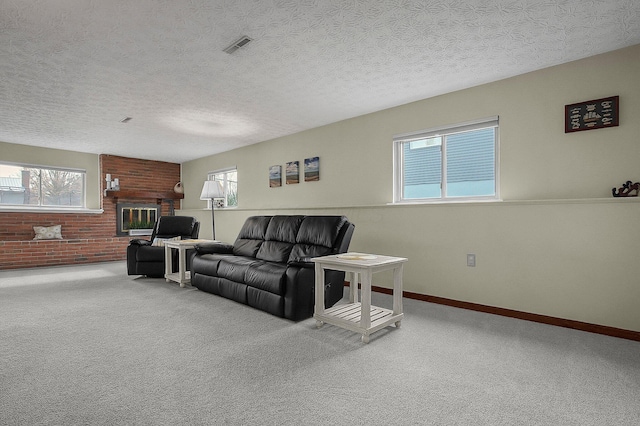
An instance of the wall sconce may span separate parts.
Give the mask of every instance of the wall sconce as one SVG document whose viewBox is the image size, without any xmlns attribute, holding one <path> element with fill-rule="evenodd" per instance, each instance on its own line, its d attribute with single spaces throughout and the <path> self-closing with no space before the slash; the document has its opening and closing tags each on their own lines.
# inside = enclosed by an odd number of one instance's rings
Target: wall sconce
<svg viewBox="0 0 640 426">
<path fill-rule="evenodd" d="M 106 183 L 105 187 L 105 191 L 110 191 L 108 190 L 114 191 L 118 191 L 120 190 L 119 183 L 119 179 L 117 178 L 111 179 L 111 174 L 107 173 L 105 179 Z"/>
</svg>

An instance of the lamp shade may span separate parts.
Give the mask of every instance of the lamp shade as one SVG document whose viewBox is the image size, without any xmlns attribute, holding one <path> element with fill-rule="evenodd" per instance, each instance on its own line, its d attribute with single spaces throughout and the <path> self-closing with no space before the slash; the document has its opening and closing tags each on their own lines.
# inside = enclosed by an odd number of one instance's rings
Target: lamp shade
<svg viewBox="0 0 640 426">
<path fill-rule="evenodd" d="M 217 181 L 208 180 L 204 182 L 204 185 L 200 196 L 200 200 L 210 200 L 216 198 L 223 198 L 225 197 L 223 188 L 221 182 Z"/>
</svg>

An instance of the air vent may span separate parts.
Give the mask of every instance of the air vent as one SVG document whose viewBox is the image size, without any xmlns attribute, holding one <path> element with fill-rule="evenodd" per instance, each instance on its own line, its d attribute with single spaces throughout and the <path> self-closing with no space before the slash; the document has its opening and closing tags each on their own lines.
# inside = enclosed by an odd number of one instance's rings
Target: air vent
<svg viewBox="0 0 640 426">
<path fill-rule="evenodd" d="M 225 52 L 229 54 L 233 53 L 253 40 L 250 37 L 246 36 L 242 36 L 242 37 L 223 50 Z"/>
</svg>

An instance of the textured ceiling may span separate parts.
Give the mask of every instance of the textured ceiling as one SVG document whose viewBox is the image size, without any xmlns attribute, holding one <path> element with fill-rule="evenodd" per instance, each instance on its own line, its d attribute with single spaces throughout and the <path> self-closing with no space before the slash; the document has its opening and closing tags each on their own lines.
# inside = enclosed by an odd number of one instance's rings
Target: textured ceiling
<svg viewBox="0 0 640 426">
<path fill-rule="evenodd" d="M 381 0 L 165 0 L 0 0 L 0 141 L 94 153 L 102 153 L 175 162 L 183 162 L 390 107 L 640 43 L 640 0 Z M 230 56 L 221 50 L 244 34 L 255 40 Z M 119 121 L 128 116 L 134 118 L 125 125 Z"/>
</svg>

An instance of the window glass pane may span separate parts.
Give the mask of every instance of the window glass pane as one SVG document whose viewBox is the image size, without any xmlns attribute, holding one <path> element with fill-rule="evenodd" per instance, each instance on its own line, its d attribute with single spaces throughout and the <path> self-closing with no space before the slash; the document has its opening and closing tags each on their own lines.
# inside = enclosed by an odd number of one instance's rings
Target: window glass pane
<svg viewBox="0 0 640 426">
<path fill-rule="evenodd" d="M 480 198 L 498 199 L 498 192 L 498 116 L 466 123 L 429 129 L 417 132 L 394 136 L 394 202 L 421 200 L 448 200 L 465 198 L 472 199 Z"/>
<path fill-rule="evenodd" d="M 403 144 L 403 156 L 404 160 L 403 169 L 403 199 L 438 198 L 441 196 L 442 163 L 441 156 L 441 138 L 435 138 L 414 141 Z M 438 139 L 438 143 L 433 142 L 434 139 Z"/>
<path fill-rule="evenodd" d="M 474 131 L 448 135 L 446 139 L 447 172 L 446 189 L 448 197 L 466 197 L 495 195 L 495 128 L 487 128 Z"/>
<path fill-rule="evenodd" d="M 25 205 L 37 207 L 67 206 L 72 207 L 84 207 L 84 172 L 58 169 L 48 169 L 5 164 L 0 164 L 0 204 L 15 205 Z"/>
<path fill-rule="evenodd" d="M 225 171 L 226 172 L 213 173 L 209 175 L 209 179 L 218 181 L 222 183 L 223 188 L 225 192 L 225 207 L 233 207 L 238 205 L 237 182 L 237 170 L 233 170 Z"/>
<path fill-rule="evenodd" d="M 31 186 L 31 173 L 29 169 L 26 169 L 21 166 L 16 166 L 0 164 L 0 204 L 19 205 L 30 205 L 28 204 L 38 205 L 38 193 L 39 184 L 33 188 Z"/>
<path fill-rule="evenodd" d="M 41 169 L 41 183 L 42 205 L 47 206 L 82 206 L 83 202 L 83 174 L 78 172 L 62 170 Z"/>
<path fill-rule="evenodd" d="M 225 189 L 226 195 L 227 206 L 237 206 L 238 202 L 237 195 L 237 171 L 233 170 L 226 173 L 226 185 Z"/>
</svg>

